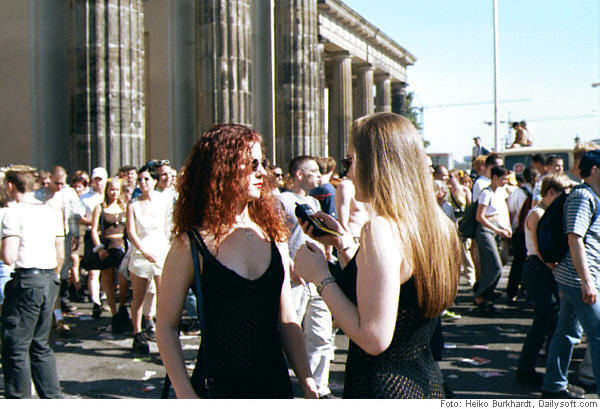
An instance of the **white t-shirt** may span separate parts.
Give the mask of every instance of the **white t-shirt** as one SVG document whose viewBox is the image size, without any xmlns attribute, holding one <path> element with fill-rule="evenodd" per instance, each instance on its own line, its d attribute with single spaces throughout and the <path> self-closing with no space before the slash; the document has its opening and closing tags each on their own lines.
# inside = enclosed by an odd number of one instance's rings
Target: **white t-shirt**
<svg viewBox="0 0 600 409">
<path fill-rule="evenodd" d="M 18 253 L 15 265 L 16 268 L 29 268 L 52 269 L 57 267 L 55 238 L 64 236 L 64 229 L 61 216 L 59 212 L 34 198 L 33 193 L 28 193 L 24 200 L 10 207 L 6 211 L 2 221 L 2 238 L 16 236 L 20 238 Z"/>
<path fill-rule="evenodd" d="M 506 189 L 500 187 L 494 192 L 490 189 L 483 189 L 480 194 L 478 199 L 479 203 L 487 206 L 485 214 L 486 217 L 494 217 L 496 220 L 496 225 L 501 228 L 511 229 L 511 226 L 508 208 L 506 200 L 508 196 Z"/>
<path fill-rule="evenodd" d="M 472 199 L 473 202 L 477 201 L 482 190 L 484 189 L 491 184 L 491 179 L 487 178 L 485 175 L 481 175 L 481 176 L 477 178 L 473 186 Z"/>
<path fill-rule="evenodd" d="M 297 251 L 305 241 L 311 239 L 303 231 L 295 214 L 296 203 L 309 205 L 315 213 L 320 210 L 320 204 L 317 199 L 311 196 L 301 196 L 291 191 L 282 192 L 278 198 L 282 204 L 286 215 L 286 224 L 290 230 L 290 236 L 288 241 L 289 247 L 289 253 L 292 261 Z"/>
<path fill-rule="evenodd" d="M 97 192 L 93 190 L 88 190 L 90 191 L 84 193 L 80 198 L 85 208 L 85 217 L 90 218 L 94 210 L 98 205 L 102 203 L 104 195 Z M 91 226 L 87 225 L 86 228 L 87 230 L 91 230 Z"/>
<path fill-rule="evenodd" d="M 519 216 L 521 209 L 525 202 L 527 198 L 527 194 L 523 190 L 523 188 L 527 189 L 531 193 L 530 185 L 524 185 L 522 189 L 521 187 L 512 190 L 508 197 L 507 202 L 508 207 L 511 217 L 511 226 L 514 232 L 517 229 L 519 221 Z"/>
</svg>

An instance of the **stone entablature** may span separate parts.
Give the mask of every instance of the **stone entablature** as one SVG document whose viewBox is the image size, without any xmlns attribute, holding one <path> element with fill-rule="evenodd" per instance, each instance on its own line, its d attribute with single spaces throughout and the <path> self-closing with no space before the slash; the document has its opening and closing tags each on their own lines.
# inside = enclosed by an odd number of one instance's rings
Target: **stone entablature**
<svg viewBox="0 0 600 409">
<path fill-rule="evenodd" d="M 319 34 L 323 40 L 331 43 L 370 64 L 378 71 L 387 73 L 392 77 L 394 82 L 406 82 L 406 66 L 415 64 L 416 58 L 386 35 L 339 0 L 319 0 Z"/>
</svg>

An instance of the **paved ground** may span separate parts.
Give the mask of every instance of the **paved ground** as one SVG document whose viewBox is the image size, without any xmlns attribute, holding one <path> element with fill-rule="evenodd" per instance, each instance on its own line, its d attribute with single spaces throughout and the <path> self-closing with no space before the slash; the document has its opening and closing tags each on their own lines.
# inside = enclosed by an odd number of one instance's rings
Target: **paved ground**
<svg viewBox="0 0 600 409">
<path fill-rule="evenodd" d="M 461 285 L 456 304 L 451 310 L 463 316 L 458 321 L 443 323 L 446 347 L 441 367 L 446 379 L 458 398 L 539 398 L 539 388 L 518 384 L 514 378 L 514 371 L 522 343 L 532 317 L 532 309 L 507 307 L 502 299 L 497 302 L 499 313 L 494 317 L 483 317 L 475 310 L 468 286 Z M 91 319 L 91 308 L 85 304 L 77 304 L 78 311 L 66 319 L 73 330 L 69 338 L 53 337 L 59 375 L 64 393 L 69 398 L 160 398 L 164 372 L 155 343 L 150 343 L 151 353 L 149 357 L 135 357 L 130 351 L 131 337 L 113 335 L 105 329 L 111 322 L 106 311 L 98 321 Z M 339 334 L 336 338 L 337 349 L 330 376 L 330 383 L 334 394 L 340 397 L 343 389 L 343 374 L 347 351 L 347 337 Z M 186 363 L 193 369 L 198 342 L 197 337 L 183 337 L 182 342 Z M 584 347 L 580 344 L 575 351 L 571 368 L 576 370 L 583 356 Z M 499 286 L 502 291 L 505 287 L 506 270 Z M 537 370 L 544 372 L 543 360 L 541 356 Z M 300 397 L 299 388 L 295 385 L 296 394 Z M 481 365 L 474 365 L 473 361 L 480 361 Z M 0 394 L 4 391 L 0 382 Z M 592 399 L 596 395 L 587 395 Z"/>
</svg>

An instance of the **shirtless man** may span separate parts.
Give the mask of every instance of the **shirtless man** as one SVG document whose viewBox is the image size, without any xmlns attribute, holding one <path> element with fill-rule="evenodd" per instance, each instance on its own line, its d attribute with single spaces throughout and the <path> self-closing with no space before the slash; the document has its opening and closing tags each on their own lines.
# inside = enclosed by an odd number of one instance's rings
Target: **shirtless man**
<svg viewBox="0 0 600 409">
<path fill-rule="evenodd" d="M 512 127 L 515 131 L 515 138 L 509 149 L 521 146 L 531 146 L 531 141 L 529 138 L 529 133 L 525 127 L 521 123 L 517 122 L 513 122 Z"/>
</svg>

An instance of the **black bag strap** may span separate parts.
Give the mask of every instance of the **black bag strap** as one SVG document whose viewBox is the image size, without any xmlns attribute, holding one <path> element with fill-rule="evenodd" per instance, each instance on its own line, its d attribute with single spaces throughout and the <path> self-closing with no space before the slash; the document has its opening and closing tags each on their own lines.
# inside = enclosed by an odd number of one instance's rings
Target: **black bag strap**
<svg viewBox="0 0 600 409">
<path fill-rule="evenodd" d="M 200 263 L 198 255 L 199 250 L 204 257 L 208 250 L 199 233 L 194 229 L 187 232 L 189 240 L 194 272 L 194 280 L 192 286 L 192 290 L 196 298 L 196 305 L 197 315 L 200 327 L 201 335 L 201 347 L 199 347 L 197 360 L 202 359 L 204 370 L 204 377 L 203 382 L 206 393 L 206 397 L 210 398 L 213 385 L 213 380 L 209 375 L 207 355 L 207 348 L 205 326 L 205 316 L 202 283 L 200 271 Z M 171 384 L 168 374 L 166 374 L 161 395 L 162 400 L 168 397 Z"/>
</svg>

